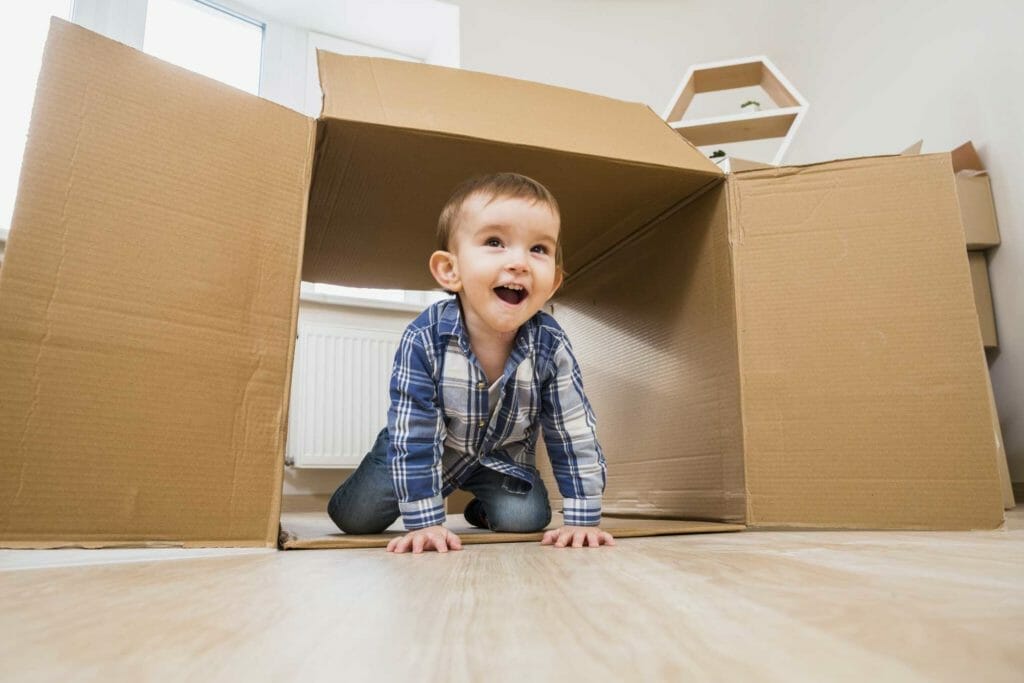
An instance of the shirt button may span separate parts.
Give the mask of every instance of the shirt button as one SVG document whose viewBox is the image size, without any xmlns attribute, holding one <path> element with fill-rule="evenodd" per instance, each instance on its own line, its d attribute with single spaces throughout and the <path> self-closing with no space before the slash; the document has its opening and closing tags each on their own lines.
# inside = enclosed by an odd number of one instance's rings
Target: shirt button
<svg viewBox="0 0 1024 683">
<path fill-rule="evenodd" d="M 477 384 L 477 388 L 482 389 L 485 387 L 485 383 L 483 382 L 478 382 Z"/>
<path fill-rule="evenodd" d="M 485 426 L 485 422 L 482 420 L 480 420 L 478 424 L 478 426 L 482 428 L 483 427 Z"/>
</svg>

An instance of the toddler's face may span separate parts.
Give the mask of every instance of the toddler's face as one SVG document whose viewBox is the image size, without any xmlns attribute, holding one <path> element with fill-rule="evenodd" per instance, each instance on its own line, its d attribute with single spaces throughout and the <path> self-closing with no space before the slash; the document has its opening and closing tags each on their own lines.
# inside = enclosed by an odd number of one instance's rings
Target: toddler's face
<svg viewBox="0 0 1024 683">
<path fill-rule="evenodd" d="M 560 220 L 547 204 L 514 198 L 471 196 L 462 207 L 460 218 L 450 247 L 458 277 L 463 310 L 470 333 L 485 331 L 500 333 L 514 332 L 544 306 L 563 280 L 556 264 L 556 248 L 559 236 Z"/>
</svg>

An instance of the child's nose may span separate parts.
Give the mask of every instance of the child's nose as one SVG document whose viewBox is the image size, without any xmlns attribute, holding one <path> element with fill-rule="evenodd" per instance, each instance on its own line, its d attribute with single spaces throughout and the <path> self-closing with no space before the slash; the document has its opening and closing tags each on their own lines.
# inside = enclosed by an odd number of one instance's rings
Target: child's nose
<svg viewBox="0 0 1024 683">
<path fill-rule="evenodd" d="M 525 253 L 521 250 L 517 249 L 511 249 L 508 253 L 508 259 L 506 263 L 506 268 L 515 272 L 525 272 L 528 266 L 528 260 Z"/>
</svg>

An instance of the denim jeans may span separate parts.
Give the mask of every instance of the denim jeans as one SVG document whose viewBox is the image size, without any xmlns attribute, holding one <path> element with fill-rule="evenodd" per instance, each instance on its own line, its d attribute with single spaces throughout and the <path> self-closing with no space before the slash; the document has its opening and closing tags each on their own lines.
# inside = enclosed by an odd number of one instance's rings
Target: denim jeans
<svg viewBox="0 0 1024 683">
<path fill-rule="evenodd" d="M 387 466 L 386 457 L 389 440 L 387 428 L 379 434 L 373 446 L 354 473 L 336 490 L 328 504 L 328 514 L 338 527 L 347 534 L 374 534 L 382 532 L 401 516 L 392 478 Z M 551 512 L 546 488 L 538 476 L 529 491 L 521 480 L 479 465 L 460 486 L 480 500 L 488 525 L 492 531 L 517 532 L 532 532 L 541 530 L 550 522 Z"/>
</svg>

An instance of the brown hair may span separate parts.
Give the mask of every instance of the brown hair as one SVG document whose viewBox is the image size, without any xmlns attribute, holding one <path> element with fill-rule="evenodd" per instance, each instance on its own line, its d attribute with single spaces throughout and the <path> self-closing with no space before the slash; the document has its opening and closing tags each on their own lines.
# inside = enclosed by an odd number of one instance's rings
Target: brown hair
<svg viewBox="0 0 1024 683">
<path fill-rule="evenodd" d="M 538 181 L 517 173 L 503 172 L 473 177 L 463 182 L 457 186 L 445 204 L 438 219 L 437 236 L 437 244 L 439 249 L 447 251 L 462 209 L 466 201 L 474 195 L 481 195 L 488 198 L 488 202 L 498 198 L 518 198 L 547 205 L 556 216 L 561 214 L 557 201 L 548 189 Z M 555 259 L 558 268 L 562 269 L 562 250 L 560 237 L 556 245 Z"/>
</svg>

